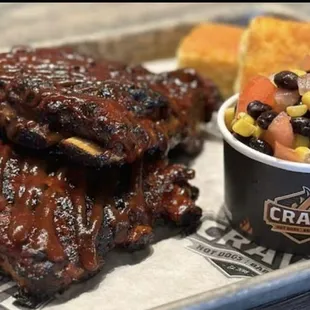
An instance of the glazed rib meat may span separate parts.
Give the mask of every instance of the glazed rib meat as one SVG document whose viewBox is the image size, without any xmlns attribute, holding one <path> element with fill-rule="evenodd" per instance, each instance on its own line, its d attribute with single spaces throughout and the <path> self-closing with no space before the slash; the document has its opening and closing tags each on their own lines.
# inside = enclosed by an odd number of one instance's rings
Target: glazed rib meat
<svg viewBox="0 0 310 310">
<path fill-rule="evenodd" d="M 96 273 L 102 268 L 106 253 L 115 247 L 135 249 L 148 245 L 153 239 L 153 228 L 159 220 L 163 219 L 187 228 L 196 226 L 201 216 L 201 209 L 194 204 L 199 191 L 187 182 L 194 177 L 194 171 L 181 165 L 169 165 L 165 160 L 152 157 L 139 160 L 133 164 L 120 167 L 97 169 L 81 168 L 45 157 L 37 154 L 29 157 L 28 151 L 14 148 L 8 144 L 0 143 L 0 267 L 11 275 L 21 288 L 22 292 L 36 298 L 44 298 L 66 288 L 72 283 L 86 278 Z"/>
<path fill-rule="evenodd" d="M 202 79 L 193 71 L 185 69 L 155 75 L 140 66 L 128 66 L 118 63 L 106 61 L 96 62 L 92 59 L 64 49 L 42 49 L 18 48 L 0 56 L 0 125 L 5 131 L 9 139 L 17 144 L 36 149 L 45 149 L 55 146 L 70 158 L 83 164 L 98 167 L 114 163 L 131 163 L 148 153 L 159 151 L 164 154 L 177 145 L 182 143 L 188 149 L 194 152 L 200 149 L 199 125 L 202 121 L 209 120 L 219 100 L 217 89 L 210 80 Z"/>
<path fill-rule="evenodd" d="M 86 279 L 103 269 L 106 253 L 117 247 L 134 250 L 147 246 L 153 241 L 154 229 L 159 223 L 171 223 L 189 232 L 198 225 L 202 211 L 195 203 L 198 196 L 198 189 L 189 184 L 195 172 L 182 165 L 168 163 L 167 156 L 169 151 L 179 145 L 189 153 L 197 153 L 202 147 L 200 124 L 209 121 L 220 100 L 218 90 L 210 80 L 198 76 L 193 70 L 184 69 L 158 74 L 152 73 L 142 67 L 104 60 L 97 61 L 64 48 L 50 48 L 34 49 L 20 46 L 0 55 L 0 267 L 16 281 L 20 288 L 20 301 L 28 303 L 32 299 L 44 299 L 67 288 L 72 283 Z"/>
</svg>

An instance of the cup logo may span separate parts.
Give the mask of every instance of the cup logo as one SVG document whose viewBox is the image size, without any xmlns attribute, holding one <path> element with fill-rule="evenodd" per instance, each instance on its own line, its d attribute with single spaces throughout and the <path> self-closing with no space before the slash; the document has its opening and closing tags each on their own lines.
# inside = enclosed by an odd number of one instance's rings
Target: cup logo
<svg viewBox="0 0 310 310">
<path fill-rule="evenodd" d="M 272 226 L 271 230 L 277 232 L 281 233 L 296 243 L 302 244 L 310 241 L 310 189 L 304 186 L 301 191 L 280 197 L 278 197 L 273 200 L 267 199 L 264 204 L 264 220 L 267 224 Z"/>
</svg>

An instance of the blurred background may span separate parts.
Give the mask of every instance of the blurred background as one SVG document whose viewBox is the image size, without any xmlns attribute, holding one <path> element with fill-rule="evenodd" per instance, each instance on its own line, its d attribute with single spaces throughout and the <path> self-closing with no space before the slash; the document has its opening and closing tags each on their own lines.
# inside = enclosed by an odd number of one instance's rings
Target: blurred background
<svg viewBox="0 0 310 310">
<path fill-rule="evenodd" d="M 72 36 L 82 36 L 105 31 L 115 31 L 125 27 L 133 27 L 158 24 L 177 20 L 181 22 L 197 18 L 197 20 L 213 18 L 223 16 L 239 15 L 243 13 L 246 17 L 258 12 L 268 10 L 281 11 L 281 6 L 283 11 L 295 10 L 298 15 L 304 15 L 310 12 L 310 4 L 302 3 L 269 4 L 265 3 L 254 4 L 240 3 L 141 3 L 41 3 L 0 3 L 0 24 L 1 38 L 0 43 L 1 47 L 21 43 L 31 43 L 46 40 L 54 40 Z"/>
<path fill-rule="evenodd" d="M 28 3 L 0 3 L 0 27 L 1 35 L 0 46 L 2 50 L 17 44 L 59 45 L 68 44 L 78 45 L 79 49 L 90 50 L 92 54 L 129 61 L 137 62 L 159 58 L 172 57 L 178 43 L 194 24 L 206 20 L 214 20 L 240 24 L 246 24 L 251 17 L 261 14 L 274 14 L 306 19 L 310 10 L 310 4 L 304 3 L 279 3 L 275 4 L 265 3 L 173 3 Z"/>
</svg>

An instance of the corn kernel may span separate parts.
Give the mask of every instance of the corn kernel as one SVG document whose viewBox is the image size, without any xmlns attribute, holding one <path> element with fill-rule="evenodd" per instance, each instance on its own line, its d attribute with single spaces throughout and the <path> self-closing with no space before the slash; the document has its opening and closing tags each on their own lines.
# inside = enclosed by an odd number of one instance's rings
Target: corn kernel
<svg viewBox="0 0 310 310">
<path fill-rule="evenodd" d="M 306 92 L 302 97 L 302 104 L 306 105 L 309 110 L 310 108 L 310 91 Z"/>
<path fill-rule="evenodd" d="M 252 117 L 248 114 L 244 112 L 240 112 L 237 117 L 237 119 L 243 119 L 247 122 L 253 125 L 255 124 L 255 121 L 253 117 Z"/>
<path fill-rule="evenodd" d="M 308 137 L 297 134 L 295 136 L 294 144 L 295 148 L 300 147 L 308 147 L 309 145 L 309 139 Z"/>
<path fill-rule="evenodd" d="M 243 118 L 242 118 L 238 120 L 233 124 L 232 129 L 234 132 L 244 137 L 250 137 L 255 131 L 256 127 L 248 122 Z"/>
<path fill-rule="evenodd" d="M 231 131 L 232 129 L 232 123 L 234 119 L 235 111 L 234 112 L 234 107 L 230 108 L 229 108 L 225 110 L 224 120 L 225 120 L 226 127 Z"/>
<path fill-rule="evenodd" d="M 255 123 L 255 119 L 248 114 L 246 114 L 243 118 L 244 120 L 250 124 L 254 125 Z"/>
<path fill-rule="evenodd" d="M 255 130 L 253 134 L 253 136 L 257 138 L 257 139 L 261 137 L 263 135 L 264 131 L 261 127 L 257 126 L 255 126 Z"/>
<path fill-rule="evenodd" d="M 289 70 L 299 76 L 303 76 L 303 75 L 307 74 L 305 71 L 297 69 L 292 69 L 294 70 Z"/>
<path fill-rule="evenodd" d="M 298 154 L 299 159 L 303 162 L 307 162 L 308 164 L 310 161 L 310 149 L 307 147 L 298 147 L 295 149 L 297 156 Z"/>
<path fill-rule="evenodd" d="M 294 117 L 299 117 L 303 115 L 308 111 L 308 107 L 306 105 L 302 104 L 303 105 L 290 106 L 286 108 L 286 111 L 289 116 Z"/>
<path fill-rule="evenodd" d="M 245 118 L 243 117 L 247 114 L 245 112 L 242 112 L 238 113 L 236 118 L 238 119 Z"/>
</svg>

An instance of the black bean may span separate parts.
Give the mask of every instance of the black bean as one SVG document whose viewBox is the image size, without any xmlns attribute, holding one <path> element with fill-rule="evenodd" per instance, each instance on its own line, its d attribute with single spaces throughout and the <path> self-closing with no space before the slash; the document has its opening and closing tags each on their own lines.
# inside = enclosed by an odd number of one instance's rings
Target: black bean
<svg viewBox="0 0 310 310">
<path fill-rule="evenodd" d="M 233 133 L 233 136 L 239 141 L 247 145 L 248 145 L 250 138 L 248 137 L 244 137 L 236 133 Z"/>
<path fill-rule="evenodd" d="M 272 110 L 272 107 L 257 100 L 253 100 L 255 101 L 250 102 L 247 107 L 247 113 L 255 119 L 256 119 L 264 112 Z"/>
<path fill-rule="evenodd" d="M 268 155 L 273 155 L 273 150 L 272 148 L 266 141 L 252 137 L 249 142 L 249 147 L 250 147 L 255 150 Z"/>
<path fill-rule="evenodd" d="M 295 134 L 299 134 L 308 137 L 310 137 L 310 121 L 308 118 L 304 117 L 297 117 L 291 119 L 291 123 Z"/>
<path fill-rule="evenodd" d="M 257 122 L 258 126 L 265 130 L 268 129 L 269 126 L 273 120 L 277 115 L 277 113 L 273 111 L 267 111 L 265 112 L 264 112 L 258 117 Z"/>
<path fill-rule="evenodd" d="M 298 88 L 298 75 L 290 71 L 281 71 L 274 76 L 274 83 L 280 88 L 291 90 L 297 90 Z"/>
</svg>

